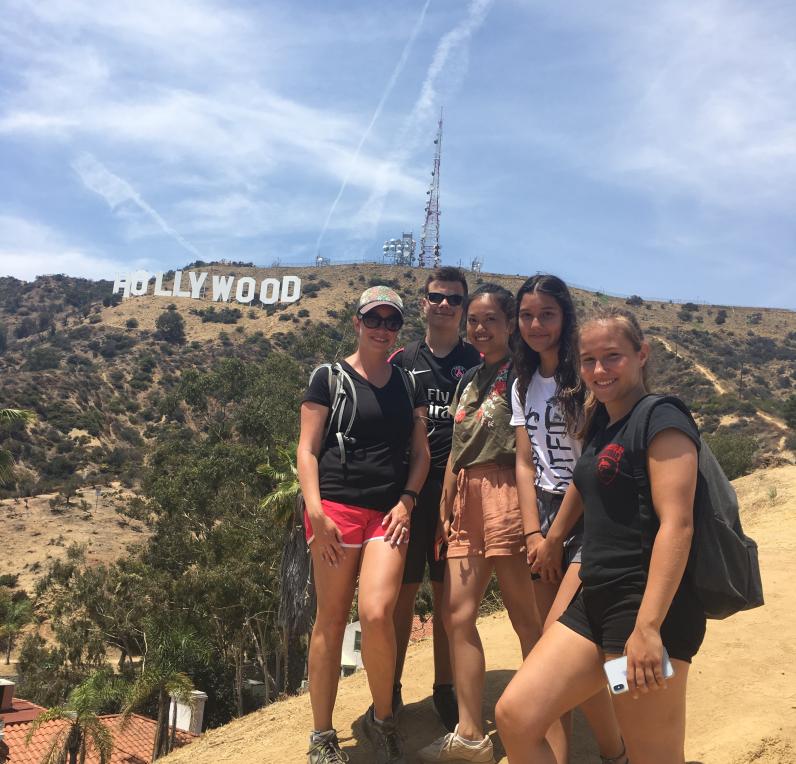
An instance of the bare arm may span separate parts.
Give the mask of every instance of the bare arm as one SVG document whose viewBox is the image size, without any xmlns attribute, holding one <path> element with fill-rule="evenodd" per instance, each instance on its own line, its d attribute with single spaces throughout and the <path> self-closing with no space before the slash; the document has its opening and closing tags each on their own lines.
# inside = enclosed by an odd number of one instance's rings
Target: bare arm
<svg viewBox="0 0 796 764">
<path fill-rule="evenodd" d="M 457 491 L 457 481 L 456 476 L 452 469 L 452 457 L 449 456 L 443 481 L 442 493 L 440 503 L 440 514 L 438 530 L 438 537 L 447 543 L 449 535 L 454 502 Z"/>
<path fill-rule="evenodd" d="M 540 520 L 537 507 L 535 486 L 536 470 L 533 461 L 533 450 L 527 430 L 524 425 L 515 426 L 516 456 L 515 461 L 516 483 L 525 539 L 527 560 L 529 565 L 533 565 L 536 558 L 536 549 L 542 540 L 540 525 Z"/>
<path fill-rule="evenodd" d="M 300 435 L 297 450 L 297 467 L 299 480 L 308 516 L 313 530 L 314 542 L 320 544 L 321 556 L 331 565 L 335 567 L 346 554 L 342 542 L 342 538 L 334 522 L 324 514 L 321 504 L 318 461 L 322 447 L 322 440 L 329 408 L 318 403 L 306 402 L 301 404 L 300 417 Z"/>
<path fill-rule="evenodd" d="M 571 530 L 585 512 L 582 498 L 574 482 L 570 482 L 558 512 L 544 540 L 537 550 L 536 565 L 532 570 L 540 573 L 543 580 L 553 582 L 560 579 L 562 572 L 563 544 Z"/>
<path fill-rule="evenodd" d="M 430 452 L 428 443 L 426 422 L 428 410 L 426 406 L 414 408 L 414 417 L 411 438 L 408 476 L 405 488 L 419 494 L 425 482 L 430 464 Z M 408 541 L 411 514 L 415 503 L 409 495 L 401 495 L 396 505 L 386 514 L 382 524 L 386 527 L 385 540 L 389 542 L 394 546 L 403 541 Z"/>
<path fill-rule="evenodd" d="M 647 458 L 653 505 L 660 522 L 653 546 L 647 583 L 635 624 L 635 628 L 626 645 L 628 660 L 628 685 L 636 697 L 638 692 L 665 686 L 662 671 L 662 647 L 660 628 L 682 579 L 688 558 L 693 534 L 693 508 L 696 489 L 698 457 L 695 443 L 684 433 L 675 429 L 668 429 L 658 433 L 649 445 Z"/>
</svg>

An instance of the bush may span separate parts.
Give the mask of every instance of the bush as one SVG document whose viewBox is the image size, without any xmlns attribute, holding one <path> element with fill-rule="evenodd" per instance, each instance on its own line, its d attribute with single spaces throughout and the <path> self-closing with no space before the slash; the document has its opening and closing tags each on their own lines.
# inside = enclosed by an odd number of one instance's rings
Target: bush
<svg viewBox="0 0 796 764">
<path fill-rule="evenodd" d="M 125 326 L 129 329 L 133 329 L 138 328 L 139 324 L 138 320 L 135 318 L 130 318 L 125 322 Z"/>
<path fill-rule="evenodd" d="M 643 299 L 637 295 L 632 295 L 626 299 L 626 304 L 631 306 L 638 307 L 643 305 L 644 303 Z"/>
<path fill-rule="evenodd" d="M 692 312 L 691 312 L 684 307 L 678 311 L 677 316 L 681 321 L 685 322 L 689 322 L 692 320 L 693 316 Z"/>
<path fill-rule="evenodd" d="M 724 308 L 717 311 L 715 318 L 715 323 L 718 325 L 725 324 L 727 316 L 727 312 Z"/>
<path fill-rule="evenodd" d="M 791 429 L 796 430 L 796 394 L 791 394 L 786 400 L 783 409 L 783 413 L 786 423 Z"/>
<path fill-rule="evenodd" d="M 37 347 L 30 351 L 27 356 L 26 368 L 31 371 L 37 371 L 51 369 L 57 369 L 60 365 L 60 357 L 58 351 L 50 347 Z"/>
<path fill-rule="evenodd" d="M 185 323 L 183 318 L 176 310 L 176 305 L 173 309 L 171 305 L 157 318 L 156 325 L 158 339 L 174 344 L 181 344 L 185 342 Z"/>
<path fill-rule="evenodd" d="M 754 469 L 756 451 L 758 450 L 758 445 L 755 439 L 751 436 L 729 433 L 725 430 L 719 429 L 715 434 L 705 436 L 705 439 L 728 478 L 732 480 L 750 473 Z"/>
</svg>

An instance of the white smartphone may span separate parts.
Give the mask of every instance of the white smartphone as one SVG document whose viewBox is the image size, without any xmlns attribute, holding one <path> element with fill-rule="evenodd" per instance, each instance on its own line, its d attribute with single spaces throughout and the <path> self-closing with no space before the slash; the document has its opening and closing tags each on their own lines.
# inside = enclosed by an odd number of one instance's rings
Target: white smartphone
<svg viewBox="0 0 796 764">
<path fill-rule="evenodd" d="M 608 682 L 609 688 L 612 694 L 620 694 L 628 691 L 627 674 L 627 656 L 622 656 L 604 663 L 604 669 Z M 674 670 L 665 647 L 663 653 L 663 671 L 664 677 L 668 679 L 674 674 Z"/>
</svg>

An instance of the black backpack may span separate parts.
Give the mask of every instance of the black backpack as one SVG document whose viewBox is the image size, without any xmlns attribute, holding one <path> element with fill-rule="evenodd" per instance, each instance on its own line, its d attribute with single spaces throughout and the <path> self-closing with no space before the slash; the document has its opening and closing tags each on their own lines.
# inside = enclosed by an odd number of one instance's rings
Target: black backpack
<svg viewBox="0 0 796 764">
<path fill-rule="evenodd" d="M 327 369 L 330 401 L 330 409 L 323 436 L 324 445 L 330 433 L 334 430 L 340 451 L 340 458 L 341 464 L 346 464 L 346 447 L 355 445 L 356 440 L 350 433 L 357 414 L 357 397 L 355 385 L 350 375 L 339 362 L 323 364 L 315 368 L 310 375 L 310 384 L 320 369 Z M 400 367 L 396 367 L 399 372 L 411 406 L 414 410 L 414 403 L 416 383 L 413 375 Z M 343 420 L 345 409 L 345 401 L 349 397 L 352 402 L 350 415 L 346 423 Z"/>
<path fill-rule="evenodd" d="M 705 441 L 700 437 L 697 486 L 694 507 L 694 532 L 686 572 L 708 619 L 723 619 L 739 611 L 755 608 L 764 604 L 757 546 L 742 530 L 736 493 Z M 646 461 L 647 434 L 653 409 L 664 402 L 674 405 L 693 421 L 690 411 L 680 399 L 674 396 L 648 395 L 637 404 L 631 415 L 630 432 L 631 452 L 634 457 L 633 472 L 639 493 L 642 534 L 642 558 L 645 569 L 649 567 L 653 545 L 659 522 L 653 507 Z"/>
</svg>

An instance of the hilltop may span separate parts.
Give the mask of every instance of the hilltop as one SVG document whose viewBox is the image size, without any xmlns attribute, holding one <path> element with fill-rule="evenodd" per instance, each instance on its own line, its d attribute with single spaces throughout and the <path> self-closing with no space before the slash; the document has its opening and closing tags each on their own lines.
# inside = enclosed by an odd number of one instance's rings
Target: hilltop
<svg viewBox="0 0 796 764">
<path fill-rule="evenodd" d="M 796 592 L 791 583 L 791 567 L 796 545 L 796 465 L 760 471 L 736 481 L 745 530 L 758 541 L 767 604 L 762 608 L 736 615 L 725 621 L 709 621 L 707 638 L 691 669 L 688 702 L 687 759 L 690 764 L 789 764 L 796 759 L 796 706 L 793 693 L 794 669 L 792 641 L 796 628 Z M 213 764 L 222 760 L 228 764 L 298 764 L 305 761 L 306 741 L 311 722 L 308 696 L 297 696 L 272 705 L 208 733 L 201 740 L 165 759 L 168 764 Z M 443 732 L 432 711 L 429 693 L 433 667 L 432 644 L 428 640 L 411 646 L 403 679 L 406 708 L 400 723 L 410 751 L 415 751 Z M 479 626 L 487 657 L 487 682 L 484 709 L 488 733 L 494 733 L 494 704 L 519 663 L 519 648 L 505 612 L 481 618 Z M 370 703 L 364 671 L 341 681 L 335 719 L 343 746 L 353 764 L 368 764 L 370 752 L 358 719 Z M 583 764 L 597 759 L 596 751 L 585 726 L 578 719 L 571 764 Z M 498 761 L 507 762 L 501 748 L 496 744 Z"/>
</svg>

